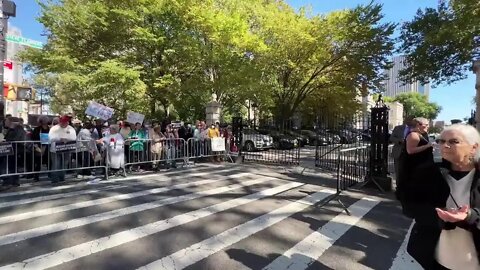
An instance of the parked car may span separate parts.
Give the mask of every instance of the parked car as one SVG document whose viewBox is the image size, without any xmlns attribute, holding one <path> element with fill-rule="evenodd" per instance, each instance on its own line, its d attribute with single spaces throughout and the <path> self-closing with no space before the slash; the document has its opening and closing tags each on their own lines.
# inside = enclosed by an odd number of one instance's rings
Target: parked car
<svg viewBox="0 0 480 270">
<path fill-rule="evenodd" d="M 248 152 L 260 150 L 267 150 L 273 147 L 273 138 L 270 136 L 261 134 L 258 132 L 254 130 L 250 129 L 244 129 L 242 133 L 242 148 Z"/>
<path fill-rule="evenodd" d="M 340 138 L 340 143 L 344 144 L 348 144 L 355 143 L 361 140 L 362 138 L 361 134 L 358 133 L 348 129 L 340 129 L 338 130 L 326 130 L 327 132 L 332 133 L 339 136 Z"/>
<path fill-rule="evenodd" d="M 316 132 L 309 130 L 300 130 L 300 133 L 303 135 L 308 137 L 309 139 L 309 144 L 312 146 L 316 146 L 317 144 L 317 138 L 318 140 L 318 145 L 321 146 L 325 146 L 333 143 L 333 140 L 329 140 L 328 136 L 327 136 L 324 134 L 319 133 L 318 136 Z"/>
<path fill-rule="evenodd" d="M 288 130 L 284 132 L 287 133 L 285 134 L 292 136 L 296 138 L 298 142 L 300 147 L 303 147 L 310 144 L 310 137 L 302 134 L 298 132 L 290 130 Z"/>
<path fill-rule="evenodd" d="M 298 140 L 294 137 L 289 135 L 287 135 L 275 130 L 259 129 L 259 133 L 270 136 L 273 138 L 273 148 L 278 149 L 282 149 L 286 150 L 295 148 L 299 146 Z"/>
</svg>

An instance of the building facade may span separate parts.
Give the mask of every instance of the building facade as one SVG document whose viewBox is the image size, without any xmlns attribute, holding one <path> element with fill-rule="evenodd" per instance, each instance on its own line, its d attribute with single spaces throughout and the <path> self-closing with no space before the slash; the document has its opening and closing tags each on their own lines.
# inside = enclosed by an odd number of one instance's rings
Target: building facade
<svg viewBox="0 0 480 270">
<path fill-rule="evenodd" d="M 406 68 L 405 61 L 405 56 L 397 56 L 392 59 L 393 63 L 393 67 L 389 70 L 387 72 L 388 79 L 384 82 L 385 90 L 384 95 L 388 97 L 395 97 L 399 94 L 403 93 L 416 92 L 424 95 L 429 96 L 430 88 L 430 84 L 422 85 L 419 81 L 412 83 L 406 83 L 400 80 L 400 71 Z"/>
</svg>

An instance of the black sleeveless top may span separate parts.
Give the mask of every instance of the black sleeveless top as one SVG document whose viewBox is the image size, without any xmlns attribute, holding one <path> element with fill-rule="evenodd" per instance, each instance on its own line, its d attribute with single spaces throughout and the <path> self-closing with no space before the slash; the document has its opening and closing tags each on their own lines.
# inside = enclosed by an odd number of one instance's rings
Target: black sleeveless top
<svg viewBox="0 0 480 270">
<path fill-rule="evenodd" d="M 445 202 L 437 201 L 435 189 L 438 188 L 438 181 L 443 178 L 438 168 L 438 165 L 434 163 L 433 154 L 433 148 L 431 147 L 420 152 L 413 154 L 407 154 L 405 164 L 402 169 L 405 170 L 404 174 L 405 178 L 401 181 L 405 181 L 402 185 L 407 199 L 413 202 L 431 202 L 435 201 L 437 205 Z M 429 142 L 427 133 L 421 134 L 420 140 L 417 146 L 427 145 Z"/>
<path fill-rule="evenodd" d="M 410 166 L 416 167 L 422 165 L 426 163 L 432 163 L 434 162 L 433 155 L 433 148 L 431 147 L 420 152 L 408 155 L 408 162 Z M 429 142 L 428 133 L 421 133 L 420 136 L 420 140 L 418 144 L 417 143 L 417 147 L 427 145 Z"/>
</svg>

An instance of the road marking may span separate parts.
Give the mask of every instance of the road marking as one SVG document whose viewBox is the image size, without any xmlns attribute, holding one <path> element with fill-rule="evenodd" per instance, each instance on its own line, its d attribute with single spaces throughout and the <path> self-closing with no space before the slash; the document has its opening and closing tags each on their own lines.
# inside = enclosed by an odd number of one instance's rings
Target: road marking
<svg viewBox="0 0 480 270">
<path fill-rule="evenodd" d="M 17 200 L 6 202 L 0 203 L 0 208 L 4 208 L 14 206 L 32 203 L 51 200 L 66 198 L 73 197 L 90 194 L 98 193 L 103 191 L 128 187 L 128 185 L 119 185 L 115 186 L 111 186 L 99 187 L 95 189 L 83 190 L 73 192 L 56 194 L 43 196 L 32 198 Z"/>
<path fill-rule="evenodd" d="M 380 202 L 377 200 L 365 197 L 351 205 L 348 209 L 351 215 L 342 214 L 343 212 L 338 215 L 319 229 L 309 235 L 300 242 L 277 258 L 262 270 L 301 270 L 306 269 L 315 261 L 327 250 L 344 234 L 353 226 L 360 221 L 363 216 Z"/>
<path fill-rule="evenodd" d="M 421 270 L 423 269 L 421 265 L 412 257 L 411 256 L 407 251 L 407 247 L 408 241 L 410 237 L 411 231 L 415 223 L 416 222 L 412 222 L 405 237 L 403 242 L 398 251 L 391 267 L 390 266 L 390 270 Z"/>
<path fill-rule="evenodd" d="M 6 202 L 0 203 L 0 208 L 4 208 L 13 206 L 26 204 L 38 202 L 65 198 L 72 197 L 89 194 L 97 193 L 102 191 L 126 187 L 130 185 L 136 185 L 136 183 L 129 183 L 128 185 L 112 186 L 99 187 L 91 189 L 75 191 L 73 192 L 55 194 L 36 197 L 32 198 L 15 200 Z M 157 180 L 162 182 L 166 181 L 179 179 L 185 178 L 185 174 L 181 176 L 179 176 L 172 178 L 164 178 Z M 207 175 L 211 174 L 211 172 L 205 172 L 201 173 L 197 173 L 189 175 L 189 177 L 195 177 Z M 228 168 L 222 171 L 230 171 Z"/>
<path fill-rule="evenodd" d="M 213 179 L 179 184 L 166 187 L 163 187 L 124 194 L 121 194 L 94 200 L 84 201 L 66 205 L 27 212 L 23 213 L 0 217 L 0 225 L 36 217 L 44 216 L 72 210 L 105 204 L 117 201 L 130 199 L 138 197 L 156 194 L 168 191 L 175 189 L 203 185 L 226 180 L 224 177 L 219 179 Z M 229 178 L 234 179 L 251 175 L 250 173 L 240 173 L 229 176 Z"/>
<path fill-rule="evenodd" d="M 151 202 L 110 211 L 100 213 L 93 215 L 53 224 L 48 225 L 14 233 L 0 236 L 0 246 L 6 245 L 45 235 L 94 223 L 131 214 L 156 208 L 163 206 L 191 200 L 232 190 L 261 183 L 268 179 L 274 179 L 269 177 L 262 177 L 257 179 L 244 182 L 240 184 L 235 184 L 223 187 L 202 191 L 192 193 L 176 197 L 168 197 L 168 198 Z"/>
<path fill-rule="evenodd" d="M 256 193 L 210 206 L 183 214 L 170 218 L 127 230 L 74 246 L 25 260 L 22 262 L 16 263 L 2 267 L 0 269 L 44 269 L 54 267 L 70 261 L 78 259 L 87 256 L 137 240 L 141 238 L 167 230 L 205 217 L 267 197 L 304 185 L 303 183 L 292 182 L 277 187 L 264 190 Z"/>
<path fill-rule="evenodd" d="M 242 224 L 227 230 L 221 233 L 183 249 L 161 259 L 144 266 L 138 269 L 183 269 L 221 250 L 246 238 L 279 222 L 298 212 L 310 207 L 310 205 L 317 203 L 332 195 L 335 191 L 326 189 L 282 207 Z"/>
<path fill-rule="evenodd" d="M 87 182 L 78 181 L 73 184 L 58 186 L 54 187 L 50 186 L 29 190 L 1 193 L 0 198 L 7 197 L 23 195 L 35 193 L 39 193 L 45 191 L 54 191 L 66 189 L 75 187 L 79 187 L 88 186 Z M 109 180 L 103 180 L 99 182 L 101 184 L 106 183 L 110 183 L 119 182 L 127 180 L 141 179 L 167 176 L 172 174 L 183 173 L 190 171 L 196 170 L 200 169 L 197 167 L 193 167 L 185 170 L 173 171 L 165 173 L 151 175 L 137 176 L 131 176 L 123 178 L 117 178 Z M 201 169 L 209 169 L 209 167 L 205 166 L 206 167 Z"/>
</svg>

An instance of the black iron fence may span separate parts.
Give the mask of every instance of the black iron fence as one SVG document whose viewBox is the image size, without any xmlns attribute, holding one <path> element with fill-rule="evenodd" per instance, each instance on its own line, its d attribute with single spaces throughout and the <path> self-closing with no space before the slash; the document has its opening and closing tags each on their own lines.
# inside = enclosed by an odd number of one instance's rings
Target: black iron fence
<svg viewBox="0 0 480 270">
<path fill-rule="evenodd" d="M 364 182 L 368 174 L 369 163 L 370 155 L 370 146 L 361 146 L 347 149 L 343 149 L 339 151 L 338 159 L 337 164 L 337 193 L 344 191 L 353 186 L 360 183 Z"/>
<path fill-rule="evenodd" d="M 333 114 L 325 113 L 318 116 L 314 130 L 316 138 L 315 143 L 316 150 L 315 155 L 315 166 L 334 173 L 338 168 L 338 161 L 343 149 L 349 149 L 358 148 L 370 145 L 372 138 L 370 124 L 370 113 L 358 113 L 354 115 Z"/>
<path fill-rule="evenodd" d="M 260 151 L 243 151 L 243 158 L 244 162 L 251 162 L 268 164 L 285 165 L 300 165 L 300 147 L 290 149 L 286 150 L 278 149 L 271 149 Z"/>
</svg>

